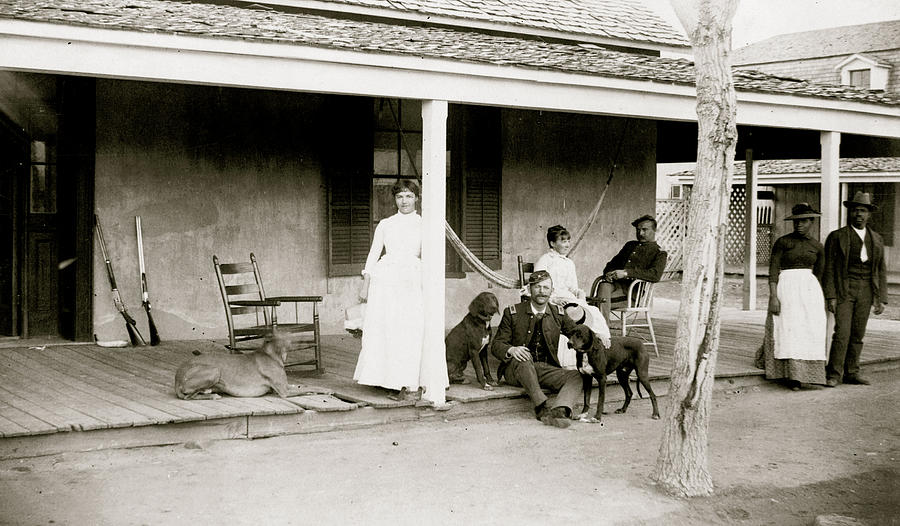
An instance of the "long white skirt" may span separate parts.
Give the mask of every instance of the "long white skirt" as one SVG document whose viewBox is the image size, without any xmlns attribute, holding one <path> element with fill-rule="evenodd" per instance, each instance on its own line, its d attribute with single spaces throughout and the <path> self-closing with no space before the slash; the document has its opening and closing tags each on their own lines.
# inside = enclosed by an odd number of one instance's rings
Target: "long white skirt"
<svg viewBox="0 0 900 526">
<path fill-rule="evenodd" d="M 377 263 L 371 275 L 365 319 L 363 323 L 362 345 L 353 379 L 362 384 L 399 390 L 405 386 L 414 392 L 420 385 L 424 335 L 424 323 L 421 260 L 416 257 L 392 257 L 388 253 Z"/>
<path fill-rule="evenodd" d="M 826 359 L 826 317 L 825 302 L 821 286 L 810 269 L 789 269 L 780 271 L 776 292 L 781 305 L 780 315 L 773 316 L 774 354 L 775 359 L 814 360 L 822 361 Z"/>
</svg>

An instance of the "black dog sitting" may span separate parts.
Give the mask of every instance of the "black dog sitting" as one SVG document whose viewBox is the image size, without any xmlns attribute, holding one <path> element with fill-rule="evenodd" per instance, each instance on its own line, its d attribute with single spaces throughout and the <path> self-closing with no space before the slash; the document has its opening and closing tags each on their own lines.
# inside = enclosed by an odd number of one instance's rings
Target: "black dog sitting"
<svg viewBox="0 0 900 526">
<path fill-rule="evenodd" d="M 477 381 L 483 389 L 490 391 L 498 384 L 491 376 L 488 366 L 488 352 L 491 334 L 490 321 L 499 310 L 499 302 L 495 295 L 489 292 L 482 292 L 473 299 L 468 308 L 469 312 L 460 323 L 455 326 L 445 338 L 446 358 L 449 380 L 451 384 L 461 384 L 468 383 L 463 374 L 468 362 L 472 362 L 475 370 Z"/>
<path fill-rule="evenodd" d="M 577 325 L 572 335 L 569 336 L 569 345 L 577 351 L 576 358 L 577 367 L 581 371 L 586 371 L 583 362 L 586 353 L 591 370 L 589 374 L 582 373 L 584 392 L 584 408 L 581 420 L 597 423 L 601 421 L 605 399 L 606 376 L 615 370 L 619 384 L 622 386 L 625 396 L 624 405 L 615 413 L 625 413 L 632 399 L 632 391 L 629 385 L 629 377 L 632 370 L 636 370 L 638 395 L 642 397 L 640 388 L 642 384 L 650 397 L 653 409 L 652 419 L 660 419 L 656 397 L 649 383 L 649 355 L 644 348 L 641 340 L 633 337 L 612 337 L 610 348 L 605 348 L 599 338 L 586 325 Z M 596 413 L 593 418 L 586 419 L 590 404 L 592 382 L 592 376 L 597 379 L 599 386 L 599 398 Z"/>
</svg>

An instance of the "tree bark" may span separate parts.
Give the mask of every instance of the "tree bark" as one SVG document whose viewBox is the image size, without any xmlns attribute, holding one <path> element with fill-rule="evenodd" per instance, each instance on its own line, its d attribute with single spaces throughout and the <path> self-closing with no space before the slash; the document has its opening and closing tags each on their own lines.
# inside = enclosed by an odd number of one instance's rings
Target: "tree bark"
<svg viewBox="0 0 900 526">
<path fill-rule="evenodd" d="M 670 0 L 691 41 L 695 61 L 697 94 L 698 140 L 696 176 L 688 213 L 681 299 L 675 342 L 674 361 L 669 390 L 670 403 L 667 409 L 657 464 L 652 476 L 665 491 L 684 496 L 711 495 L 713 488 L 707 458 L 709 412 L 720 331 L 719 300 L 722 294 L 724 274 L 724 243 L 737 137 L 733 80 L 728 56 L 731 44 L 731 21 L 739 0 Z"/>
</svg>

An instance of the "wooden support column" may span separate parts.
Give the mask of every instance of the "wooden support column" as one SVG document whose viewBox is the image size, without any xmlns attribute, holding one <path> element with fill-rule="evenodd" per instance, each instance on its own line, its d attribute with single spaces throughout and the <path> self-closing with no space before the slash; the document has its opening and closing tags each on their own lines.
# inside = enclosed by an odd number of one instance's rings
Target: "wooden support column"
<svg viewBox="0 0 900 526">
<path fill-rule="evenodd" d="M 447 101 L 427 100 L 422 103 L 423 133 L 423 168 L 422 213 L 423 218 L 422 247 L 423 287 L 425 328 L 423 358 L 423 384 L 426 389 L 424 397 L 438 406 L 445 404 L 445 388 L 447 384 L 447 375 L 444 340 L 445 314 L 445 243 L 446 193 L 446 157 L 448 105 Z"/>
<path fill-rule="evenodd" d="M 841 137 L 839 132 L 821 131 L 820 135 L 821 151 L 821 192 L 820 203 L 822 215 L 820 225 L 820 240 L 823 244 L 829 232 L 840 228 L 841 197 L 839 165 L 840 153 L 839 149 Z"/>
<path fill-rule="evenodd" d="M 757 183 L 758 177 L 758 162 L 753 159 L 753 150 L 748 148 L 745 152 L 745 159 L 746 179 L 745 183 L 746 193 L 744 270 L 743 285 L 743 300 L 742 309 L 752 311 L 756 309 L 757 292 L 756 280 L 758 223 L 757 211 L 758 197 Z"/>
</svg>

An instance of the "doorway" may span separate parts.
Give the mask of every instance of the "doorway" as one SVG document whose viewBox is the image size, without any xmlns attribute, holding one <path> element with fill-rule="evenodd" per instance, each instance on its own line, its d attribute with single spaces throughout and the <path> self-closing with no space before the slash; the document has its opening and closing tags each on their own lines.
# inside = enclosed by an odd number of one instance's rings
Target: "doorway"
<svg viewBox="0 0 900 526">
<path fill-rule="evenodd" d="M 19 234 L 22 230 L 20 208 L 21 195 L 20 187 L 28 169 L 29 155 L 29 142 L 27 136 L 10 120 L 0 113 L 0 337 L 12 337 L 21 335 L 23 322 L 21 303 L 22 298 L 21 239 Z"/>
<path fill-rule="evenodd" d="M 32 338 L 89 341 L 92 337 L 92 238 L 94 125 L 94 80 L 36 74 L 0 72 L 9 89 L 0 101 L 8 111 L 0 113 L 0 338 Z"/>
</svg>

